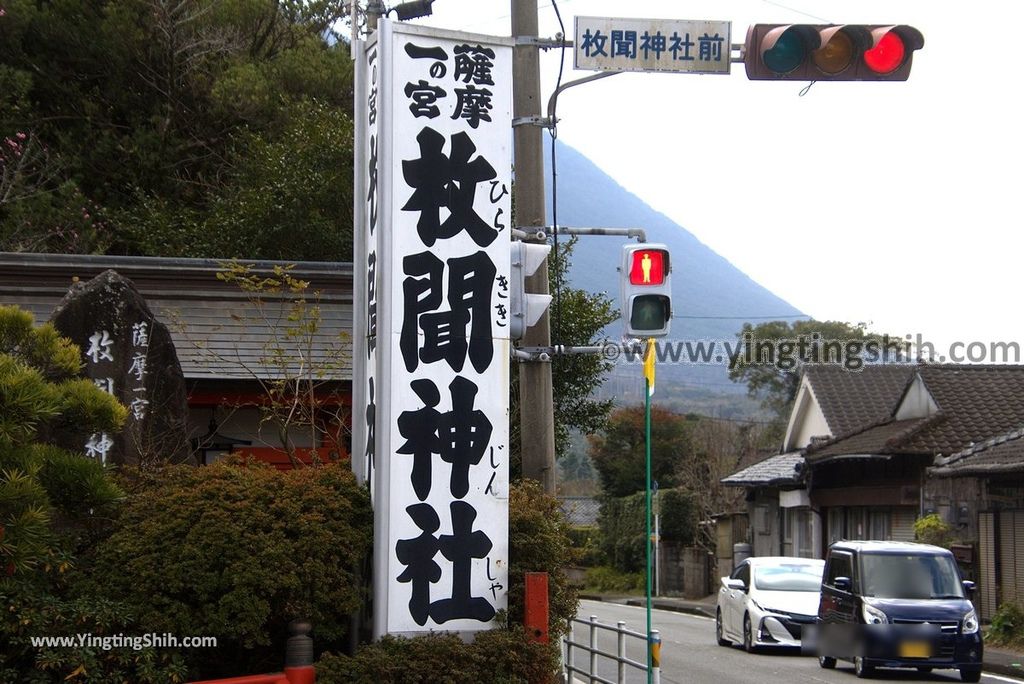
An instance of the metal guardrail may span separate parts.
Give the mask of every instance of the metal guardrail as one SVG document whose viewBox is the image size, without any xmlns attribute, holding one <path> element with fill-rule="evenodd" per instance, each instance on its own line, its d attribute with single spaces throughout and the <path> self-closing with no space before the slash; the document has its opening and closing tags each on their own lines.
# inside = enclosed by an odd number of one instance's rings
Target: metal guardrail
<svg viewBox="0 0 1024 684">
<path fill-rule="evenodd" d="M 576 618 L 569 621 L 569 633 L 562 641 L 566 649 L 564 669 L 566 680 L 571 684 L 574 674 L 587 676 L 589 684 L 620 684 L 625 681 L 626 668 L 631 667 L 643 672 L 647 672 L 647 664 L 630 659 L 626 655 L 626 637 L 640 639 L 645 648 L 654 648 L 652 680 L 655 684 L 660 684 L 660 631 L 651 629 L 650 644 L 645 633 L 627 629 L 625 621 L 618 621 L 615 626 L 598 622 L 597 615 L 591 615 L 588 621 Z M 597 633 L 600 629 L 617 634 L 615 654 L 601 651 L 598 645 Z M 614 661 L 617 665 L 617 679 L 612 681 L 597 675 L 597 666 L 599 657 Z M 574 649 L 582 650 L 588 655 L 589 667 L 585 670 L 576 666 Z M 576 623 L 588 627 L 588 639 L 586 644 L 574 640 Z"/>
</svg>

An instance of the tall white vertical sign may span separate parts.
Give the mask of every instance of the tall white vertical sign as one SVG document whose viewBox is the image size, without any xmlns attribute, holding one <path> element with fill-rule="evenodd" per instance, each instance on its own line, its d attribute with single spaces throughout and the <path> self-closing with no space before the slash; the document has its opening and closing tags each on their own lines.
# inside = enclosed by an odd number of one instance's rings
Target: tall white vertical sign
<svg viewBox="0 0 1024 684">
<path fill-rule="evenodd" d="M 511 39 L 467 34 L 382 21 L 378 33 L 376 118 L 366 122 L 367 169 L 376 157 L 376 173 L 366 173 L 367 223 L 364 271 L 367 286 L 362 315 L 377 332 L 366 337 L 371 366 L 356 414 L 371 416 L 362 445 L 372 445 L 375 512 L 374 635 L 444 631 L 466 633 L 493 628 L 495 613 L 507 606 L 508 566 L 509 255 L 511 196 Z M 367 57 L 367 101 L 373 72 Z"/>
<path fill-rule="evenodd" d="M 353 333 L 352 337 L 353 357 L 352 449 L 350 457 L 353 470 L 359 482 L 369 482 L 371 495 L 374 499 L 373 476 L 376 435 L 377 375 L 377 335 L 379 275 L 377 271 L 380 227 L 378 180 L 379 161 L 378 150 L 379 87 L 380 61 L 376 37 L 367 42 L 358 39 L 355 47 L 356 55 L 354 182 L 354 242 Z"/>
</svg>

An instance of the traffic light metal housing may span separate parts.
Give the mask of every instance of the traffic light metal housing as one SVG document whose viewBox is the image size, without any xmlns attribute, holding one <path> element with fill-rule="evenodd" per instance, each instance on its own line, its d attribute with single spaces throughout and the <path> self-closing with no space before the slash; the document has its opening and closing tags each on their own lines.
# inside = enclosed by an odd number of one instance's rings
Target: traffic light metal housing
<svg viewBox="0 0 1024 684">
<path fill-rule="evenodd" d="M 665 244 L 646 243 L 638 245 L 627 245 L 623 247 L 620 269 L 620 294 L 621 312 L 626 336 L 639 338 L 664 337 L 669 335 L 672 315 L 671 260 L 668 248 Z"/>
<path fill-rule="evenodd" d="M 526 293 L 525 281 L 527 277 L 533 276 L 546 259 L 551 249 L 551 245 L 512 241 L 511 246 L 510 320 L 509 331 L 511 340 L 519 340 L 524 337 L 528 328 L 536 325 L 549 306 L 552 300 L 551 295 Z"/>
<path fill-rule="evenodd" d="M 905 25 L 809 24 L 757 24 L 749 26 L 744 49 L 744 62 L 748 80 L 842 81 L 906 81 L 910 74 L 914 52 L 924 46 L 924 36 L 915 27 Z"/>
</svg>

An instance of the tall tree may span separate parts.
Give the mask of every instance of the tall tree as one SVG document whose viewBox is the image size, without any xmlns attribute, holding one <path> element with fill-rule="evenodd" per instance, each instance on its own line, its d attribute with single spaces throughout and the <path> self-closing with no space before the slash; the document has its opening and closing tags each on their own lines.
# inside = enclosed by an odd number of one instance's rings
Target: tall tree
<svg viewBox="0 0 1024 684">
<path fill-rule="evenodd" d="M 603 491 L 607 496 L 622 497 L 644 490 L 646 478 L 645 427 L 644 406 L 621 408 L 612 413 L 603 431 L 589 438 L 591 459 L 599 474 Z M 693 421 L 655 405 L 651 410 L 651 445 L 652 479 L 657 481 L 660 489 L 678 486 L 678 462 L 692 457 L 693 443 Z"/>
<path fill-rule="evenodd" d="M 903 350 L 897 345 L 903 341 L 900 337 L 869 332 L 865 323 L 852 324 L 834 321 L 801 320 L 792 322 L 772 321 L 755 325 L 746 322 L 738 336 L 743 349 L 750 348 L 749 358 L 745 352 L 738 355 L 736 364 L 729 369 L 729 376 L 732 381 L 746 383 L 750 397 L 761 400 L 763 407 L 774 414 L 778 421 L 785 422 L 800 385 L 802 368 L 808 363 L 846 364 L 849 369 L 855 371 L 864 363 L 891 362 L 902 362 L 906 360 Z M 869 342 L 877 345 L 877 355 L 867 346 Z"/>
<path fill-rule="evenodd" d="M 570 450 L 570 433 L 575 430 L 585 434 L 593 434 L 604 426 L 613 404 L 612 400 L 597 400 L 593 398 L 594 391 L 602 384 L 611 364 L 599 355 L 560 355 L 552 361 L 556 458 L 563 458 Z M 608 296 L 588 292 L 568 285 L 567 273 L 571 264 L 572 249 L 575 241 L 560 246 L 558 258 L 549 258 L 549 289 L 555 298 L 550 313 L 552 317 L 552 341 L 559 344 L 572 345 L 596 345 L 602 340 L 604 328 L 618 317 Z M 518 465 L 520 453 L 518 371 L 518 363 L 513 360 L 510 410 L 513 463 Z"/>
<path fill-rule="evenodd" d="M 39 250 L 195 256 L 326 259 L 349 259 L 351 136 L 351 64 L 344 46 L 328 30 L 345 9 L 343 0 L 271 2 L 264 0 L 97 0 L 89 3 L 6 0 L 0 22 L 0 140 L 6 151 L 0 155 L 0 249 Z"/>
</svg>

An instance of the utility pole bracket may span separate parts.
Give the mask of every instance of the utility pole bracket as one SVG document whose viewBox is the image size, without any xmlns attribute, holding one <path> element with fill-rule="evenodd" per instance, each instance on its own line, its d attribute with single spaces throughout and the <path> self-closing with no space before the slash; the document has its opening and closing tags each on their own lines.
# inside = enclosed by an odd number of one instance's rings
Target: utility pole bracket
<svg viewBox="0 0 1024 684">
<path fill-rule="evenodd" d="M 524 240 L 539 242 L 545 242 L 548 236 L 543 227 L 528 227 L 520 227 L 512 228 L 512 235 L 517 238 Z"/>
<path fill-rule="evenodd" d="M 537 126 L 550 129 L 554 127 L 554 122 L 552 118 L 533 115 L 514 118 L 512 121 L 513 128 L 528 125 Z"/>
<path fill-rule="evenodd" d="M 557 34 L 555 38 L 543 38 L 535 36 L 519 36 L 515 37 L 515 46 L 534 46 L 544 50 L 558 48 L 568 48 L 573 47 L 573 41 L 565 41 L 561 34 Z"/>
</svg>

